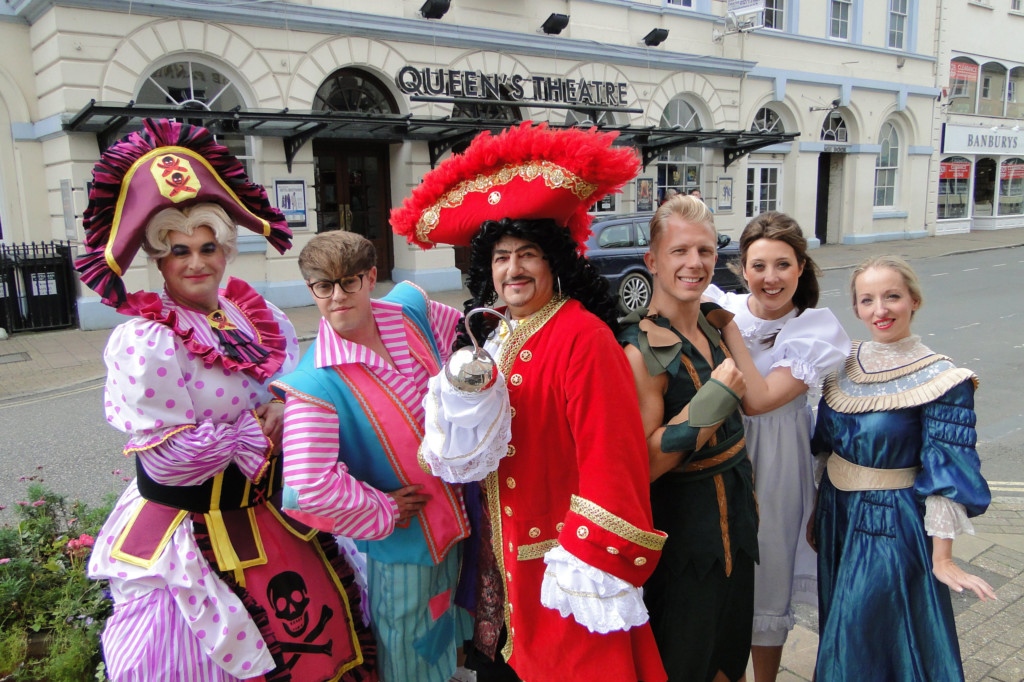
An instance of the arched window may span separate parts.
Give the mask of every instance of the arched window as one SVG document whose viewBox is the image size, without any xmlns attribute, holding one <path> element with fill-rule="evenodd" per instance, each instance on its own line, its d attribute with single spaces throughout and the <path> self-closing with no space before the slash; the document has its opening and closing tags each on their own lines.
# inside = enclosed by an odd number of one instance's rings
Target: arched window
<svg viewBox="0 0 1024 682">
<path fill-rule="evenodd" d="M 886 122 L 881 129 L 879 137 L 881 149 L 876 159 L 876 164 L 874 190 L 874 207 L 891 207 L 895 205 L 897 180 L 899 160 L 899 138 L 896 128 L 892 123 Z"/>
<path fill-rule="evenodd" d="M 702 147 L 677 147 L 659 157 L 657 168 L 658 178 L 657 195 L 660 202 L 669 190 L 685 194 L 694 189 L 702 189 Z M 702 125 L 696 110 L 681 97 L 676 97 L 667 104 L 660 120 L 660 126 L 667 128 L 676 128 L 684 130 L 700 130 Z"/>
<path fill-rule="evenodd" d="M 1004 116 L 1007 75 L 1007 69 L 1001 64 L 994 62 L 990 62 L 983 65 L 981 69 L 981 80 L 978 113 L 986 115 L 999 116 Z"/>
<path fill-rule="evenodd" d="M 398 112 L 397 104 L 393 96 L 379 80 L 370 74 L 358 69 L 344 68 L 335 72 L 325 80 L 316 93 L 313 103 L 314 110 L 322 110 L 367 113 L 392 114 Z"/>
<path fill-rule="evenodd" d="M 972 168 L 972 164 L 969 159 L 959 156 L 943 158 L 940 164 L 940 174 L 938 192 L 938 219 L 954 219 L 966 217 L 969 201 L 969 187 Z"/>
<path fill-rule="evenodd" d="M 184 110 L 204 110 L 225 111 L 244 107 L 244 101 L 239 90 L 230 78 L 213 67 L 199 61 L 185 60 L 162 66 L 151 73 L 141 87 L 135 101 L 140 105 L 177 106 Z M 218 142 L 225 145 L 246 167 L 251 177 L 253 157 L 245 135 L 231 133 L 230 122 L 220 122 L 215 130 Z M 183 115 L 185 121 L 199 125 L 203 124 L 202 119 L 190 120 Z"/>
<path fill-rule="evenodd" d="M 820 140 L 827 142 L 833 142 L 848 143 L 848 132 L 846 124 L 842 114 L 838 111 L 831 111 L 826 117 L 823 122 L 820 134 Z"/>
<path fill-rule="evenodd" d="M 948 87 L 947 94 L 949 105 L 947 110 L 951 113 L 975 113 L 977 105 L 977 96 L 980 67 L 977 63 L 967 57 L 958 57 L 951 60 L 950 67 L 950 82 Z"/>
<path fill-rule="evenodd" d="M 1024 66 L 1019 66 L 1010 70 L 1007 86 L 1007 102 L 1006 115 L 1008 118 L 1019 119 L 1024 118 Z"/>
<path fill-rule="evenodd" d="M 781 133 L 785 132 L 784 126 L 780 117 L 775 111 L 767 107 L 761 107 L 755 116 L 750 129 L 752 132 L 765 133 Z"/>
<path fill-rule="evenodd" d="M 1003 161 L 1000 170 L 999 197 L 999 204 L 998 215 L 1018 215 L 1024 212 L 1024 159 L 1014 157 Z"/>
</svg>

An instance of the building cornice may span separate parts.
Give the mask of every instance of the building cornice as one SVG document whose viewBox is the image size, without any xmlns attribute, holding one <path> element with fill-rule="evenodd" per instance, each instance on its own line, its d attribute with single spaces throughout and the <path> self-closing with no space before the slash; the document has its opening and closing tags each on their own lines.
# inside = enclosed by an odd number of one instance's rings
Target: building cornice
<svg viewBox="0 0 1024 682">
<path fill-rule="evenodd" d="M 480 49 L 573 60 L 732 76 L 742 76 L 754 68 L 756 62 L 669 51 L 664 49 L 621 45 L 532 33 L 515 32 L 415 18 L 387 16 L 301 5 L 278 1 L 258 2 L 259 12 L 252 11 L 254 3 L 204 1 L 191 3 L 181 0 L 150 0 L 146 2 L 123 0 L 21 0 L 10 3 L 14 13 L 32 24 L 51 8 L 66 7 L 128 13 L 173 18 L 363 37 L 371 39 L 467 49 Z"/>
</svg>

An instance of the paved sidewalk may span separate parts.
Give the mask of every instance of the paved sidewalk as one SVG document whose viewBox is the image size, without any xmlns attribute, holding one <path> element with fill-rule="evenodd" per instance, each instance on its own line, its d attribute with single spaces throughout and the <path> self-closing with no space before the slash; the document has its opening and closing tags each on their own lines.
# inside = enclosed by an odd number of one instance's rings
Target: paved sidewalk
<svg viewBox="0 0 1024 682">
<path fill-rule="evenodd" d="M 984 516 L 975 520 L 977 535 L 960 537 L 955 544 L 954 555 L 970 571 L 981 575 L 996 588 L 999 601 L 981 603 L 972 595 L 955 595 L 954 602 L 967 682 L 1024 682 L 1024 497 L 997 498 Z M 0 341 L 0 404 L 102 380 L 106 374 L 101 355 L 110 332 L 106 330 L 91 331 L 65 330 L 47 332 L 21 333 Z M 1018 228 L 850 246 L 828 244 L 810 253 L 822 270 L 850 268 L 873 254 L 894 253 L 911 260 L 977 251 L 1024 246 L 1024 228 Z M 798 624 L 785 647 L 780 682 L 811 681 L 817 644 L 817 611 L 812 606 L 798 608 Z M 314 305 L 286 310 L 302 340 L 314 337 L 320 316 Z M 433 294 L 437 299 L 459 308 L 469 296 L 467 291 L 452 291 Z M 384 294 L 392 284 L 383 282 L 376 293 Z"/>
</svg>

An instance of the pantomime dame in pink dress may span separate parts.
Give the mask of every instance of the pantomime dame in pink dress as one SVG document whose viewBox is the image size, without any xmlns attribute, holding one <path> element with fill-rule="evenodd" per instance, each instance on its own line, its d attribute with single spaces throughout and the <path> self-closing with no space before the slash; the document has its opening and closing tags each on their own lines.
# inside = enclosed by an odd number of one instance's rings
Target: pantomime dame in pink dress
<svg viewBox="0 0 1024 682">
<path fill-rule="evenodd" d="M 339 554 L 333 536 L 305 527 L 281 514 L 273 501 L 280 488 L 280 439 L 283 405 L 273 402 L 268 383 L 294 367 L 299 355 L 296 333 L 284 314 L 243 281 L 232 278 L 220 289 L 227 260 L 234 254 L 238 224 L 263 235 L 282 252 L 292 238 L 281 213 L 269 205 L 264 188 L 249 182 L 240 163 L 203 128 L 167 121 L 146 121 L 143 128 L 107 150 L 97 165 L 85 221 L 88 251 L 76 264 L 84 282 L 100 293 L 108 304 L 133 318 L 113 330 L 104 355 L 108 370 L 105 399 L 106 421 L 129 436 L 124 454 L 135 456 L 136 473 L 101 532 L 88 565 L 91 577 L 108 579 L 116 606 L 102 637 L 107 670 L 113 680 L 229 681 L 239 679 L 282 680 L 375 680 L 375 644 L 361 618 L 353 571 Z M 127 293 L 121 276 L 141 246 L 156 263 L 165 281 L 163 293 Z"/>
</svg>

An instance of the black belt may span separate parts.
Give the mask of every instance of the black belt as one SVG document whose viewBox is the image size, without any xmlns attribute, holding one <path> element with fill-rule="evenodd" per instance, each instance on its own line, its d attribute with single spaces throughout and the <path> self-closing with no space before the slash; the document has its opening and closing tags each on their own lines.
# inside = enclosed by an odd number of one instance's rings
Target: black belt
<svg viewBox="0 0 1024 682">
<path fill-rule="evenodd" d="M 173 486 L 157 483 L 146 472 L 140 458 L 136 457 L 137 488 L 143 498 L 172 507 L 198 513 L 208 513 L 212 507 L 222 510 L 242 509 L 265 503 L 281 486 L 281 475 L 278 456 L 273 456 L 270 461 L 269 470 L 258 485 L 250 482 L 233 462 L 220 474 L 219 499 L 213 500 L 216 476 L 201 484 L 190 486 Z"/>
</svg>

